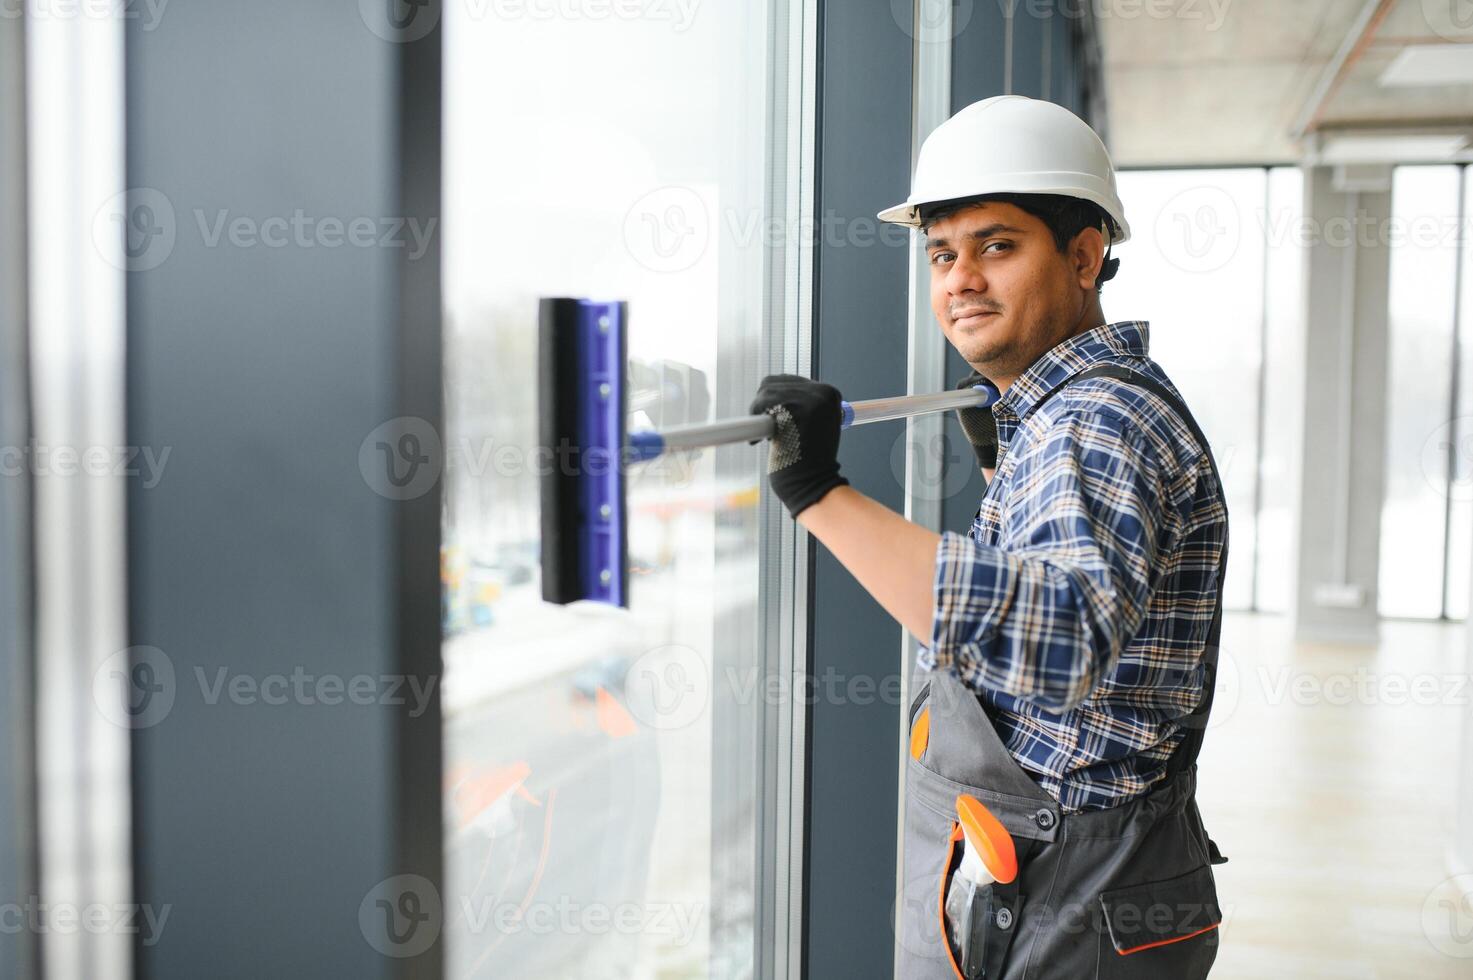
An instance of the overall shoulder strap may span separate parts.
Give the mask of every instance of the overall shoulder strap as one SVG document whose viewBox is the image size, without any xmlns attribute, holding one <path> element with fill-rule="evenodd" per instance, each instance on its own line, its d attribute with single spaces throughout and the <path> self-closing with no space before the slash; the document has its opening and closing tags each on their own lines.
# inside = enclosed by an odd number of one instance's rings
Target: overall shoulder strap
<svg viewBox="0 0 1473 980">
<path fill-rule="evenodd" d="M 1168 761 L 1167 780 L 1194 764 L 1200 751 L 1215 692 L 1223 608 L 1222 593 L 1226 574 L 1228 551 L 1226 527 L 1218 569 L 1218 585 L 1213 617 L 1203 658 L 1205 668 L 1204 691 L 1198 706 L 1180 722 L 1187 733 Z M 1145 389 L 1161 398 L 1190 430 L 1207 459 L 1216 484 L 1218 496 L 1226 513 L 1225 491 L 1209 443 L 1192 414 L 1178 395 L 1155 379 L 1122 364 L 1101 363 L 1078 372 L 1048 394 L 1034 406 L 1034 410 L 1059 391 L 1075 382 L 1093 378 L 1110 378 Z"/>
</svg>

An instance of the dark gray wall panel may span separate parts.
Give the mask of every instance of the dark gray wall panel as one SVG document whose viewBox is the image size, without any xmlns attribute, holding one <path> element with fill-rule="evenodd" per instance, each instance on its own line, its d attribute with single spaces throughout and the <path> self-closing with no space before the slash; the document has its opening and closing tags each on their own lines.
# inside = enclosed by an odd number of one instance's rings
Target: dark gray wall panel
<svg viewBox="0 0 1473 980">
<path fill-rule="evenodd" d="M 952 55 L 952 108 L 954 112 L 973 102 L 1006 92 L 1006 32 L 1000 4 L 980 1 L 971 8 L 971 15 L 954 37 Z"/>
<path fill-rule="evenodd" d="M 827 2 L 822 10 L 817 213 L 822 231 L 817 258 L 813 370 L 815 378 L 835 383 L 849 400 L 893 395 L 906 389 L 908 238 L 890 229 L 881 240 L 874 213 L 905 197 L 909 187 L 912 41 L 886 3 Z M 808 773 L 810 806 L 805 845 L 806 974 L 814 977 L 887 976 L 893 961 L 892 915 L 896 832 L 899 709 L 893 697 L 862 704 L 819 698 L 811 706 Z M 817 548 L 813 565 L 810 670 L 821 684 L 827 670 L 844 679 L 863 676 L 898 688 L 900 627 L 823 548 Z M 847 431 L 841 445 L 841 469 L 857 489 L 898 511 L 903 508 L 901 471 L 892 466 L 892 449 L 904 430 L 897 424 L 880 424 Z"/>
<path fill-rule="evenodd" d="M 439 702 L 414 719 L 379 680 L 371 704 L 327 704 L 293 695 L 280 705 L 208 694 L 218 678 L 327 677 L 438 676 L 438 484 L 411 500 L 390 500 L 360 470 L 360 447 L 379 424 L 399 416 L 418 416 L 436 431 L 440 425 L 438 249 L 419 250 L 394 219 L 416 217 L 423 231 L 439 211 L 439 32 L 405 44 L 374 18 L 384 4 L 265 2 L 179 4 L 151 30 L 127 22 L 127 168 L 129 185 L 167 234 L 155 236 L 128 280 L 128 442 L 170 450 L 167 475 L 153 488 L 129 487 L 130 642 L 159 648 L 173 671 L 173 707 L 133 736 L 137 900 L 172 910 L 160 942 L 136 951 L 140 977 L 433 976 L 439 970 L 439 946 L 403 960 L 360 923 L 359 906 L 379 881 L 404 872 L 439 881 Z M 373 223 L 372 245 L 346 242 L 346 226 L 356 219 Z M 284 245 L 229 232 L 236 218 Z M 420 24 L 440 13 L 434 4 L 417 12 Z"/>
<path fill-rule="evenodd" d="M 1012 20 L 1012 57 L 1013 75 L 1010 93 L 1035 98 L 1044 98 L 1045 37 L 1051 21 L 1050 10 L 1042 4 L 1017 3 Z M 997 11 L 999 5 L 993 5 L 991 9 Z"/>
</svg>

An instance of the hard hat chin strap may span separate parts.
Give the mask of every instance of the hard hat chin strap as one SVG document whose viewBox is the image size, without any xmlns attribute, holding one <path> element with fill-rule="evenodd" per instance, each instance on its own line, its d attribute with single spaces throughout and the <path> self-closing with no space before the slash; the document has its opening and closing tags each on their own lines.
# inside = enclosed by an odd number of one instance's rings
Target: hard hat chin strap
<svg viewBox="0 0 1473 980">
<path fill-rule="evenodd" d="M 1107 248 L 1101 270 L 1096 282 L 1097 288 L 1105 282 L 1114 278 L 1118 270 L 1120 259 L 1111 257 L 1113 245 L 1112 239 L 1114 229 L 1108 221 L 1105 228 L 1107 244 Z"/>
</svg>

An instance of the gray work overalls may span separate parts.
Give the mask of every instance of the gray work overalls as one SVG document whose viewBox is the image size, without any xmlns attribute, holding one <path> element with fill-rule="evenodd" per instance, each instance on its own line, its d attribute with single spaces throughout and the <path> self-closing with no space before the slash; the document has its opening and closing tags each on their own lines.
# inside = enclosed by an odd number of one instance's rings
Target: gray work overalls
<svg viewBox="0 0 1473 980">
<path fill-rule="evenodd" d="M 1148 793 L 1113 808 L 1067 814 L 1014 760 L 997 734 L 977 696 L 950 672 L 934 673 L 910 706 L 912 748 L 908 764 L 903 886 L 896 924 L 900 949 L 898 977 L 904 980 L 954 980 L 958 978 L 1125 978 L 1189 980 L 1206 976 L 1216 956 L 1221 918 L 1211 866 L 1224 860 L 1206 832 L 1195 802 L 1196 759 L 1211 704 L 1222 618 L 1221 592 L 1228 548 L 1224 537 L 1214 615 L 1203 660 L 1208 669 L 1204 698 L 1184 723 L 1187 734 L 1168 763 L 1168 775 Z M 947 939 L 943 919 L 946 890 L 959 862 L 962 836 L 954 803 L 961 792 L 971 794 L 987 806 L 1015 839 L 1019 871 L 1013 883 L 991 885 L 981 906 L 973 904 L 972 950 L 985 972 L 967 971 Z M 1174 408 L 1207 454 L 1220 496 L 1222 490 L 1206 439 L 1180 399 L 1154 380 L 1117 364 L 1102 364 L 1080 372 L 1056 388 L 1090 377 L 1113 377 L 1153 391 Z"/>
</svg>

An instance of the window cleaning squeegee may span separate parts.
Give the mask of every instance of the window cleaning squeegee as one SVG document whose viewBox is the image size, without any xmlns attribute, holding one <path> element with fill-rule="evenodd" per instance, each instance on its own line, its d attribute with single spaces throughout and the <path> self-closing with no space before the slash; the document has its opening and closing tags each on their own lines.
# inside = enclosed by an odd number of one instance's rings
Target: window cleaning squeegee
<svg viewBox="0 0 1473 980">
<path fill-rule="evenodd" d="M 588 599 L 618 606 L 628 606 L 627 529 L 625 467 L 669 452 L 768 439 L 776 432 L 772 417 L 760 414 L 664 429 L 627 432 L 627 417 L 630 394 L 627 380 L 626 303 L 568 298 L 541 299 L 539 314 L 539 446 L 551 456 L 541 475 L 542 588 L 544 600 L 561 604 Z M 843 427 L 992 404 L 999 397 L 995 389 L 983 384 L 970 389 L 842 403 Z"/>
</svg>

